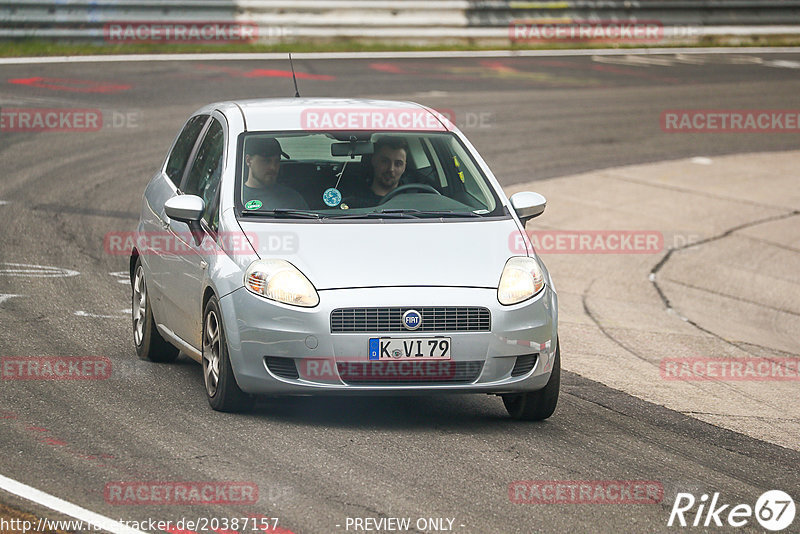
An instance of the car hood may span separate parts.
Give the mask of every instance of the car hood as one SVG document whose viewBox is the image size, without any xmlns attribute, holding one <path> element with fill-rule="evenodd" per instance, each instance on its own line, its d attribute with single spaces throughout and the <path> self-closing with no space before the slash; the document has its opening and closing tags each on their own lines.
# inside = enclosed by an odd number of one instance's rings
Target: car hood
<svg viewBox="0 0 800 534">
<path fill-rule="evenodd" d="M 527 254 L 524 250 L 515 252 L 508 244 L 515 242 L 520 233 L 512 218 L 502 220 L 436 221 L 403 221 L 301 222 L 291 224 L 262 221 L 240 221 L 242 228 L 254 244 L 260 258 L 283 258 L 300 269 L 319 290 L 361 287 L 418 286 L 482 287 L 496 288 L 506 261 L 510 256 Z"/>
</svg>

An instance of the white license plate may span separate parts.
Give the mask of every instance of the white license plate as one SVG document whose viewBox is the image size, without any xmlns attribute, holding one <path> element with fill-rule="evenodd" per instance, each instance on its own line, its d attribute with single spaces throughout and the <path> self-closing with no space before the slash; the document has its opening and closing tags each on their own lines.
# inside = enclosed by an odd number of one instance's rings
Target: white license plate
<svg viewBox="0 0 800 534">
<path fill-rule="evenodd" d="M 369 338 L 369 360 L 375 361 L 386 360 L 451 360 L 450 352 L 451 338 L 447 337 L 437 337 L 435 338 Z"/>
</svg>

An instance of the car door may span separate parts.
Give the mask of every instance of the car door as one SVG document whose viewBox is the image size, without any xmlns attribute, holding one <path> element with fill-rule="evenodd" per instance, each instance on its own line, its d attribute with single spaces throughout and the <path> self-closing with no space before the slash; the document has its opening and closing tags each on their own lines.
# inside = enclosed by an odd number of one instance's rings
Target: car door
<svg viewBox="0 0 800 534">
<path fill-rule="evenodd" d="M 169 238 L 169 220 L 164 211 L 165 202 L 177 194 L 191 157 L 209 118 L 208 113 L 190 117 L 177 137 L 161 170 L 148 185 L 144 195 L 145 204 L 142 214 L 139 237 L 145 246 L 140 246 L 140 254 L 146 270 L 148 292 L 156 321 L 173 331 L 169 304 L 166 300 L 165 291 L 171 275 L 170 265 L 164 261 L 163 255 L 171 245 Z"/>
<path fill-rule="evenodd" d="M 217 197 L 225 160 L 226 130 L 223 117 L 215 113 L 207 124 L 202 140 L 195 150 L 180 187 L 180 193 L 199 196 L 205 201 L 205 211 L 198 231 L 193 234 L 188 224 L 174 220 L 170 221 L 169 230 L 175 240 L 175 248 L 161 257 L 170 265 L 169 283 L 164 289 L 171 307 L 175 334 L 197 349 L 201 349 L 202 299 L 203 286 L 210 260 L 208 256 L 221 251 L 216 243 Z"/>
</svg>

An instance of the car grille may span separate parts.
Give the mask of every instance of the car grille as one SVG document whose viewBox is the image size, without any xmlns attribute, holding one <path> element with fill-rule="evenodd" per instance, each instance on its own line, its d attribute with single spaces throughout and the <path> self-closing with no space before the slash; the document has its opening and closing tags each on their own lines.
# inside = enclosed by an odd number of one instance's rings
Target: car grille
<svg viewBox="0 0 800 534">
<path fill-rule="evenodd" d="M 525 375 L 533 369 L 536 363 L 538 358 L 538 354 L 528 355 L 518 356 L 515 363 L 513 370 L 512 368 L 511 376 L 514 377 Z"/>
<path fill-rule="evenodd" d="M 299 379 L 299 374 L 294 359 L 282 357 L 265 357 L 266 364 L 270 372 L 279 377 L 290 379 Z"/>
<path fill-rule="evenodd" d="M 422 325 L 413 332 L 485 332 L 491 330 L 491 316 L 488 308 L 478 307 L 384 307 L 381 308 L 346 308 L 333 310 L 331 314 L 331 332 L 336 333 L 367 333 L 390 332 L 407 332 L 402 323 L 402 316 L 407 310 L 414 309 L 422 314 Z"/>
<path fill-rule="evenodd" d="M 341 378 L 346 384 L 357 385 L 419 385 L 473 383 L 479 376 L 483 367 L 483 361 L 402 361 L 358 362 L 354 364 L 341 363 L 337 364 L 337 369 Z"/>
</svg>

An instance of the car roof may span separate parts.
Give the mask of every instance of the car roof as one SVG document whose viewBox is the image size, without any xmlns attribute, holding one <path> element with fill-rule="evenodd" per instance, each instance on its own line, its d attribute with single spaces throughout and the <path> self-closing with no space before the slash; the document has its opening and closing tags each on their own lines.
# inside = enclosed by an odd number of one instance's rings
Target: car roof
<svg viewBox="0 0 800 534">
<path fill-rule="evenodd" d="M 198 112 L 214 108 L 226 114 L 239 112 L 243 116 L 247 131 L 307 131 L 316 129 L 330 131 L 380 130 L 415 131 L 451 131 L 456 129 L 446 116 L 414 102 L 364 99 L 324 98 L 298 98 L 285 98 L 255 99 L 223 102 L 207 106 Z"/>
</svg>

